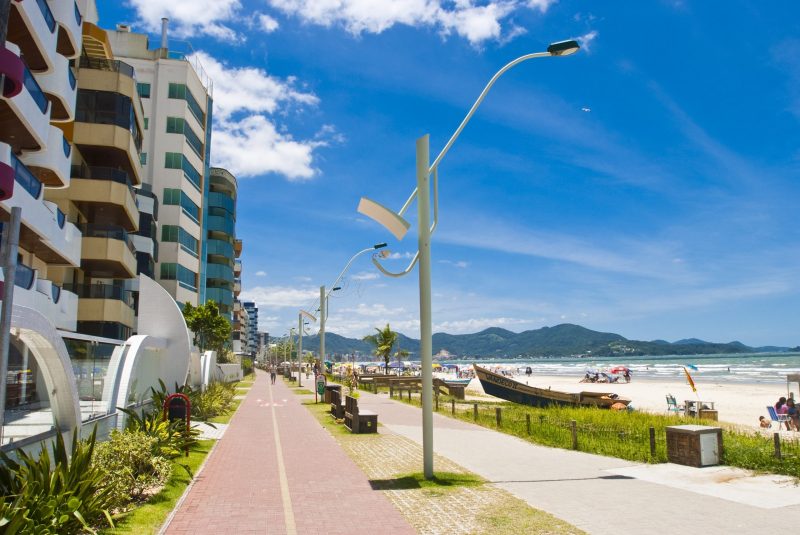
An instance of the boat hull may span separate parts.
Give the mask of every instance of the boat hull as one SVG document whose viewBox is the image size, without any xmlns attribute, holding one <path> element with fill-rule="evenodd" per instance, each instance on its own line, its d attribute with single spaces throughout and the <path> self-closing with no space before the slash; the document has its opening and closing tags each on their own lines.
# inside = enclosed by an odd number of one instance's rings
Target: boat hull
<svg viewBox="0 0 800 535">
<path fill-rule="evenodd" d="M 561 406 L 590 406 L 604 408 L 609 408 L 616 403 L 629 404 L 630 400 L 618 396 L 612 393 L 585 392 L 571 393 L 533 387 L 495 373 L 474 364 L 474 368 L 484 390 L 488 394 L 511 402 L 538 407 L 545 407 L 554 405 Z"/>
</svg>

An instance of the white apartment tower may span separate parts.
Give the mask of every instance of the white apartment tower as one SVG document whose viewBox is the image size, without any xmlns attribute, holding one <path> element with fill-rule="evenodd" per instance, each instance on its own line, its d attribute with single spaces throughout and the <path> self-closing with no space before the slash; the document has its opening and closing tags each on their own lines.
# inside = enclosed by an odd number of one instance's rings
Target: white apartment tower
<svg viewBox="0 0 800 535">
<path fill-rule="evenodd" d="M 198 64 L 182 51 L 170 50 L 167 46 L 165 18 L 160 47 L 151 48 L 147 35 L 134 33 L 127 26 L 118 25 L 116 31 L 109 31 L 109 40 L 115 56 L 134 67 L 144 115 L 144 137 L 141 159 L 144 188 L 149 188 L 159 200 L 158 254 L 155 267 L 155 277 L 179 304 L 188 303 L 195 305 L 205 303 L 206 239 L 207 218 L 204 209 L 204 202 L 209 192 L 209 149 L 211 130 L 211 84 Z"/>
</svg>

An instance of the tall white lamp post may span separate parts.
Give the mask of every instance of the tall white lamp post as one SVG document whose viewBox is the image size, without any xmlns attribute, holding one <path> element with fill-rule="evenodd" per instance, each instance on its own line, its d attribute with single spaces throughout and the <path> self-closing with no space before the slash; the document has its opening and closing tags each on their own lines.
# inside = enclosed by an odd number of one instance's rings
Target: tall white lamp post
<svg viewBox="0 0 800 535">
<path fill-rule="evenodd" d="M 425 135 L 416 141 L 416 187 L 398 213 L 366 197 L 361 198 L 358 208 L 359 212 L 375 220 L 386 228 L 400 241 L 411 226 L 403 217 L 413 200 L 417 198 L 418 218 L 418 250 L 406 269 L 397 273 L 386 270 L 375 257 L 372 262 L 387 276 L 398 277 L 407 275 L 419 261 L 420 339 L 420 348 L 422 372 L 423 463 L 425 479 L 433 479 L 432 348 L 431 276 L 430 240 L 438 222 L 438 166 L 496 81 L 507 71 L 521 62 L 534 58 L 572 55 L 580 49 L 578 43 L 574 39 L 551 44 L 546 51 L 524 55 L 505 65 L 492 77 L 445 146 L 433 162 L 429 165 L 429 136 Z M 430 222 L 430 178 L 433 174 L 433 223 Z"/>
</svg>

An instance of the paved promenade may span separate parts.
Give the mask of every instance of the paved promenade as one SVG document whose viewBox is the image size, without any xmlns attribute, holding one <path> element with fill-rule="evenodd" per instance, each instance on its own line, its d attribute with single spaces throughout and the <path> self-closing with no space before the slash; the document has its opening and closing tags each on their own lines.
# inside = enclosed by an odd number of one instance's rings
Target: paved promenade
<svg viewBox="0 0 800 535">
<path fill-rule="evenodd" d="M 300 534 L 323 533 L 335 535 L 408 534 L 415 532 L 384 495 L 371 488 L 364 473 L 347 457 L 335 441 L 300 403 L 300 399 L 280 380 L 269 386 L 268 375 L 259 371 L 255 382 L 185 498 L 164 530 L 168 534 Z M 357 504 L 359 510 L 370 512 L 356 516 L 355 508 L 343 507 L 347 503 Z"/>
<path fill-rule="evenodd" d="M 592 534 L 701 533 L 705 535 L 741 533 L 778 533 L 800 524 L 800 488 L 781 476 L 751 476 L 743 471 L 722 467 L 697 469 L 670 464 L 648 465 L 578 452 L 538 446 L 511 436 L 434 414 L 434 448 L 437 453 L 494 483 L 538 509 L 544 510 Z M 389 399 L 386 394 L 376 395 L 362 392 L 358 406 L 379 412 L 379 422 L 392 431 L 421 444 L 421 414 L 419 409 Z"/>
</svg>

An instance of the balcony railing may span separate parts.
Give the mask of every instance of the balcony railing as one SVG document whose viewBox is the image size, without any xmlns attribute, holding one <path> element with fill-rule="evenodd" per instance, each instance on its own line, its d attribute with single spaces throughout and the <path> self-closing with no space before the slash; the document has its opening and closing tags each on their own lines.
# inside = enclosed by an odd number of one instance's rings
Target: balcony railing
<svg viewBox="0 0 800 535">
<path fill-rule="evenodd" d="M 75 178 L 97 180 L 104 180 L 116 182 L 127 186 L 131 194 L 135 198 L 136 192 L 133 187 L 131 180 L 127 172 L 123 170 L 109 167 L 97 166 L 73 165 L 71 168 L 71 176 Z"/>
<path fill-rule="evenodd" d="M 56 26 L 56 22 L 51 10 L 49 6 L 45 0 L 36 0 L 40 10 L 51 33 L 55 32 Z"/>
<path fill-rule="evenodd" d="M 130 237 L 125 229 L 121 227 L 113 225 L 107 225 L 82 223 L 78 225 L 79 230 L 81 231 L 84 238 L 103 238 L 124 241 L 132 253 L 135 253 L 135 248 Z"/>
<path fill-rule="evenodd" d="M 74 12 L 76 21 L 78 25 L 81 25 L 82 21 L 82 17 L 80 11 L 78 7 L 77 2 L 75 2 L 74 7 Z"/>
<path fill-rule="evenodd" d="M 15 170 L 15 181 L 19 184 L 32 196 L 37 199 L 39 199 L 42 191 L 42 184 L 30 170 L 13 154 L 11 154 L 12 165 Z"/>
<path fill-rule="evenodd" d="M 85 56 L 81 56 L 79 63 L 79 68 L 85 68 L 117 72 L 124 75 L 135 79 L 135 69 L 130 65 L 119 60 L 112 60 L 100 58 L 93 58 Z"/>
<path fill-rule="evenodd" d="M 28 290 L 32 289 L 34 283 L 36 270 L 24 264 L 19 263 L 16 265 L 15 276 L 15 280 L 14 285 L 22 288 Z"/>
<path fill-rule="evenodd" d="M 67 139 L 65 138 L 67 137 L 62 137 L 62 146 L 65 156 L 65 157 L 69 158 L 71 154 L 72 149 L 71 145 Z"/>
<path fill-rule="evenodd" d="M 76 88 L 77 80 L 74 73 L 73 74 L 72 68 L 68 68 L 68 77 L 70 86 L 73 90 Z"/>
<path fill-rule="evenodd" d="M 64 289 L 73 292 L 80 298 L 120 300 L 132 308 L 134 303 L 132 292 L 126 289 L 124 286 L 98 283 L 92 284 L 64 284 Z"/>
<path fill-rule="evenodd" d="M 30 94 L 37 106 L 43 114 L 46 113 L 48 105 L 48 101 L 44 93 L 36 80 L 33 76 L 29 69 L 26 67 L 24 68 L 23 83 Z"/>
<path fill-rule="evenodd" d="M 233 215 L 235 212 L 235 206 L 234 201 L 230 195 L 219 192 L 209 192 L 208 197 L 208 207 L 214 207 L 221 208 Z"/>
<path fill-rule="evenodd" d="M 59 228 L 63 229 L 66 221 L 66 217 L 63 211 L 59 208 L 57 208 L 56 210 L 57 221 Z"/>
<path fill-rule="evenodd" d="M 54 283 L 52 284 L 51 285 L 51 293 L 52 301 L 57 304 L 59 302 L 61 294 L 61 287 Z"/>
<path fill-rule="evenodd" d="M 216 255 L 225 257 L 231 259 L 234 257 L 234 252 L 232 244 L 223 240 L 209 239 L 207 242 L 206 254 L 211 255 Z"/>
</svg>

